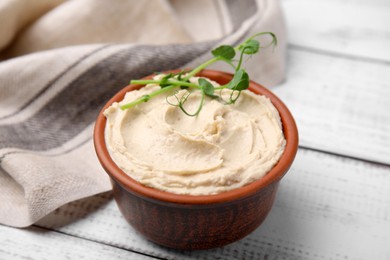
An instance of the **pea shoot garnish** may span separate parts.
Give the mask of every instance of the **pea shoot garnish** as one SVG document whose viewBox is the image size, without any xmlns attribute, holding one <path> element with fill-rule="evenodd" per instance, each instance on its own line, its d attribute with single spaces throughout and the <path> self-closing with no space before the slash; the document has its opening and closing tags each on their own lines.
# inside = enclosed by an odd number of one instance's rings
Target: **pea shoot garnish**
<svg viewBox="0 0 390 260">
<path fill-rule="evenodd" d="M 258 53 L 261 48 L 265 48 L 277 45 L 277 39 L 274 33 L 270 32 L 262 32 L 254 35 L 247 39 L 242 43 L 235 47 L 228 45 L 222 45 L 216 48 L 211 51 L 213 58 L 201 64 L 193 70 L 187 71 L 182 71 L 178 73 L 171 73 L 164 75 L 161 79 L 145 80 L 131 80 L 130 84 L 139 84 L 143 85 L 150 84 L 156 84 L 162 88 L 143 96 L 132 102 L 119 106 L 123 110 L 131 108 L 141 103 L 146 102 L 156 96 L 164 93 L 173 92 L 173 94 L 167 97 L 167 102 L 171 105 L 179 107 L 187 116 L 197 116 L 201 110 L 206 96 L 216 99 L 225 104 L 234 104 L 239 97 L 241 92 L 249 87 L 249 75 L 242 67 L 243 60 L 245 55 L 252 55 Z M 189 81 L 193 77 L 200 71 L 218 61 L 227 62 L 234 70 L 234 74 L 232 80 L 227 84 L 221 86 L 215 87 L 208 81 L 203 78 L 199 78 L 197 84 Z M 194 91 L 200 91 L 201 97 L 198 107 L 195 112 L 191 113 L 185 109 L 184 105 Z M 269 35 L 273 38 L 269 44 L 262 46 L 256 38 L 263 35 Z M 224 89 L 229 89 L 231 92 L 228 100 L 224 99 L 219 95 L 215 95 L 215 91 Z M 178 96 L 179 91 L 184 89 L 187 93 Z M 239 59 L 235 60 L 237 53 L 239 53 Z M 172 102 L 171 97 L 177 102 Z"/>
</svg>

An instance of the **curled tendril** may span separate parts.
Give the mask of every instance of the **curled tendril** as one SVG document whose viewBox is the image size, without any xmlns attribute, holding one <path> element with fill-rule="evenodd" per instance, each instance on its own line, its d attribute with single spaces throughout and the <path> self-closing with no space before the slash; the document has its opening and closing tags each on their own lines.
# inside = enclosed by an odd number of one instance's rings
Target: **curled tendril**
<svg viewBox="0 0 390 260">
<path fill-rule="evenodd" d="M 128 109 L 141 103 L 146 102 L 154 97 L 163 93 L 169 93 L 175 89 L 179 88 L 186 92 L 179 97 L 179 90 L 175 91 L 172 95 L 166 97 L 167 104 L 180 108 L 187 116 L 197 116 L 203 107 L 205 96 L 215 99 L 224 104 L 234 104 L 240 96 L 242 90 L 248 89 L 250 80 L 249 76 L 245 69 L 241 68 L 245 55 L 248 55 L 248 59 L 254 54 L 258 53 L 262 49 L 277 45 L 277 39 L 274 33 L 270 32 L 260 32 L 247 39 L 236 47 L 228 45 L 222 45 L 216 48 L 211 51 L 213 58 L 201 64 L 193 70 L 187 71 L 182 71 L 176 74 L 172 73 L 165 75 L 159 80 L 134 80 L 130 82 L 133 84 L 157 84 L 162 88 L 144 96 L 139 99 L 121 106 L 121 109 Z M 204 79 L 199 79 L 198 84 L 190 82 L 190 79 L 203 69 L 219 60 L 232 66 L 235 72 L 231 81 L 227 84 L 219 87 L 215 87 L 209 82 Z M 194 113 L 190 113 L 184 106 L 190 96 L 195 90 L 199 90 L 201 94 L 201 99 L 198 108 Z M 256 38 L 264 35 L 272 36 L 272 41 L 265 45 L 261 44 Z M 228 89 L 231 91 L 228 100 L 224 100 L 222 96 L 222 89 Z M 171 102 L 169 98 L 173 96 L 176 99 L 176 103 Z M 216 90 L 221 90 L 219 97 L 214 94 Z M 235 59 L 237 52 L 240 52 L 239 59 Z"/>
<path fill-rule="evenodd" d="M 186 89 L 185 89 L 183 94 L 182 94 L 180 98 L 178 95 L 180 91 L 177 90 L 172 94 L 166 97 L 166 102 L 170 105 L 177 107 L 179 107 L 182 111 L 184 113 L 189 116 L 197 116 L 200 112 L 203 106 L 204 100 L 204 93 L 202 90 L 201 94 L 202 92 L 201 100 L 197 109 L 194 113 L 191 113 L 183 107 L 189 97 L 194 93 L 192 92 L 191 92 Z M 172 97 L 173 97 L 176 99 L 177 103 L 173 103 L 168 99 Z"/>
<path fill-rule="evenodd" d="M 218 101 L 225 105 L 230 105 L 235 103 L 238 99 L 240 97 L 241 91 L 237 90 L 231 90 L 230 93 L 229 98 L 230 99 L 226 100 L 222 97 L 222 93 L 223 89 L 219 90 Z"/>
</svg>

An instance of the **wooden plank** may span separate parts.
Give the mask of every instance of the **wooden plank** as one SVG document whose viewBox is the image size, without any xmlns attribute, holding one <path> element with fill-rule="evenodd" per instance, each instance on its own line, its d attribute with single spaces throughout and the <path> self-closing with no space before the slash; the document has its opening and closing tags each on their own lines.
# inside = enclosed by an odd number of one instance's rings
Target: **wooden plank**
<svg viewBox="0 0 390 260">
<path fill-rule="evenodd" d="M 384 260 L 390 258 L 390 248 L 387 243 L 390 239 L 390 167 L 359 161 L 338 156 L 300 149 L 292 168 L 281 183 L 274 207 L 263 225 L 254 232 L 242 240 L 222 248 L 204 251 L 186 252 L 170 250 L 153 244 L 142 238 L 126 223 L 109 194 L 98 196 L 72 203 L 61 208 L 42 220 L 39 224 L 72 235 L 166 259 L 333 259 L 371 259 Z"/>
<path fill-rule="evenodd" d="M 349 59 L 342 57 L 324 55 L 290 47 L 288 53 L 287 80 L 279 86 L 272 89 L 286 104 L 291 110 L 297 122 L 300 135 L 300 144 L 305 147 L 328 151 L 345 155 L 383 163 L 390 164 L 390 112 L 390 65 L 359 60 Z"/>
<path fill-rule="evenodd" d="M 389 243 L 390 239 L 390 167 L 382 166 L 306 150 L 301 150 L 293 169 L 282 182 L 275 207 L 264 226 L 258 230 L 259 233 L 263 232 L 268 235 L 260 240 L 278 244 L 287 247 L 294 255 L 303 256 L 308 259 L 389 259 L 390 253 Z M 272 248 L 278 248 L 272 244 Z"/>
<path fill-rule="evenodd" d="M 90 241 L 51 231 L 36 227 L 32 227 L 27 229 L 18 229 L 0 225 L 0 259 L 4 260 L 8 259 L 12 260 L 23 259 L 102 259 L 136 259 L 134 260 L 156 259 L 149 257 L 118 248 L 97 243 Z"/>
<path fill-rule="evenodd" d="M 390 2 L 386 0 L 358 0 L 354 1 L 334 0 L 284 0 L 282 3 L 285 13 L 289 36 L 289 43 L 295 45 L 312 48 L 355 56 L 390 61 L 390 51 L 387 50 L 390 45 Z"/>
</svg>

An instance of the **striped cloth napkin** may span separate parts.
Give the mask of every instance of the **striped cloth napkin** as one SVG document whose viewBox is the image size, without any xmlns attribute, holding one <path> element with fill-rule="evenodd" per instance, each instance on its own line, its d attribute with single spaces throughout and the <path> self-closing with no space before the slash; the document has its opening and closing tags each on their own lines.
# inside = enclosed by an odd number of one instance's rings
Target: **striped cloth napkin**
<svg viewBox="0 0 390 260">
<path fill-rule="evenodd" d="M 246 66 L 252 79 L 270 87 L 284 79 L 285 31 L 283 16 L 278 1 L 272 0 L 204 0 L 194 1 L 166 0 L 146 1 L 130 0 L 116 1 L 92 0 L 77 1 L 53 0 L 2 0 L 0 7 L 0 125 L 0 224 L 26 228 L 57 208 L 69 202 L 110 190 L 110 182 L 97 160 L 92 143 L 92 132 L 95 118 L 103 105 L 115 93 L 128 84 L 130 79 L 137 79 L 157 71 L 193 67 L 211 57 L 210 50 L 221 44 L 235 45 L 256 32 L 271 31 L 277 35 L 280 45 L 273 51 L 266 51 L 247 61 Z M 214 69 L 226 70 L 230 69 L 216 65 Z"/>
</svg>

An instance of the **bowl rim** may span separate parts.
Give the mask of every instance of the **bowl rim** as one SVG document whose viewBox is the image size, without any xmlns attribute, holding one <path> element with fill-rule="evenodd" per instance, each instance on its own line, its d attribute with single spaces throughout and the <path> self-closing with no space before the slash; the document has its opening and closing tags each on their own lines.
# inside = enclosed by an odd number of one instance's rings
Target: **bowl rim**
<svg viewBox="0 0 390 260">
<path fill-rule="evenodd" d="M 278 181 L 283 177 L 290 167 L 296 155 L 298 147 L 298 130 L 294 119 L 288 108 L 278 97 L 265 87 L 251 80 L 249 89 L 254 93 L 264 95 L 269 98 L 280 114 L 286 143 L 285 149 L 277 164 L 263 177 L 251 183 L 239 188 L 217 194 L 207 195 L 185 195 L 172 193 L 145 186 L 128 175 L 117 166 L 112 159 L 105 144 L 104 131 L 105 131 L 106 119 L 103 114 L 104 110 L 114 102 L 122 100 L 126 92 L 141 88 L 142 85 L 131 84 L 125 87 L 115 94 L 104 106 L 101 110 L 96 120 L 93 136 L 94 145 L 97 156 L 102 166 L 110 177 L 128 191 L 139 196 L 150 199 L 165 202 L 180 204 L 212 204 L 225 202 L 242 199 L 252 195 L 271 184 Z M 197 74 L 197 76 L 207 77 L 218 82 L 227 82 L 234 76 L 230 73 L 206 69 Z M 156 74 L 152 74 L 142 79 L 149 79 Z M 171 70 L 164 73 L 177 72 L 180 70 Z"/>
</svg>

